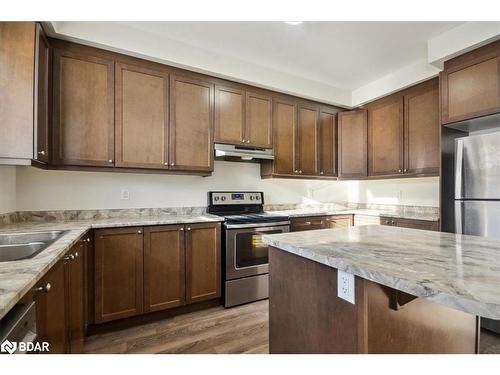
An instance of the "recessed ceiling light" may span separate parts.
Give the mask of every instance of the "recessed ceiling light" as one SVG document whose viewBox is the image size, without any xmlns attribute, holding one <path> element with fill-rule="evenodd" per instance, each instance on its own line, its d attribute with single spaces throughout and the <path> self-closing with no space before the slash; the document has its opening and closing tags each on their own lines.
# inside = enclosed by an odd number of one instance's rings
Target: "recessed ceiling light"
<svg viewBox="0 0 500 375">
<path fill-rule="evenodd" d="M 286 24 L 291 25 L 298 25 L 303 23 L 303 21 L 285 21 Z"/>
</svg>

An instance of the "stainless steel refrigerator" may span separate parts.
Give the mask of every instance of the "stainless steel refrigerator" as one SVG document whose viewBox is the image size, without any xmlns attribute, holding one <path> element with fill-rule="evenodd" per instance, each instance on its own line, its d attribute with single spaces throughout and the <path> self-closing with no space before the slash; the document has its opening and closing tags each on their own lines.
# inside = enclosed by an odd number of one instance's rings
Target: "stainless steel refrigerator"
<svg viewBox="0 0 500 375">
<path fill-rule="evenodd" d="M 455 225 L 456 233 L 475 235 L 493 238 L 500 240 L 500 132 L 486 134 L 474 135 L 455 139 Z M 482 326 L 500 334 L 500 322 L 482 318 Z"/>
</svg>

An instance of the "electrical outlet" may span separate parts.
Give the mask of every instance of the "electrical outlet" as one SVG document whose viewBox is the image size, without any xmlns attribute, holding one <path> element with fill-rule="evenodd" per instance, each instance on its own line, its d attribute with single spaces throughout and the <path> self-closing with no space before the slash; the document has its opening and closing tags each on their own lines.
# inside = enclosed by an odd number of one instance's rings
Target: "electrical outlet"
<svg viewBox="0 0 500 375">
<path fill-rule="evenodd" d="M 337 269 L 338 277 L 337 283 L 338 285 L 338 297 L 343 299 L 355 305 L 355 282 L 354 275 Z"/>
<path fill-rule="evenodd" d="M 130 194 L 129 190 L 126 190 L 125 189 L 121 190 L 121 192 L 120 199 L 123 200 L 129 200 L 130 198 Z"/>
</svg>

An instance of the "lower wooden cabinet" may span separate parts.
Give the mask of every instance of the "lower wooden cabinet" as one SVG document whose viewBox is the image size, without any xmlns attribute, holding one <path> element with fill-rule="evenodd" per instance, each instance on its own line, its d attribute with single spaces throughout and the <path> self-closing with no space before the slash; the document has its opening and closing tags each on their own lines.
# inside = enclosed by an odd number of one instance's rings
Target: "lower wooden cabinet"
<svg viewBox="0 0 500 375">
<path fill-rule="evenodd" d="M 94 279 L 95 285 L 95 322 L 99 323 L 137 315 L 143 313 L 143 261 L 144 257 L 142 227 L 103 229 L 95 231 L 95 250 L 94 265 L 95 273 Z"/>
<path fill-rule="evenodd" d="M 194 224 L 186 225 L 186 299 L 187 303 L 197 302 L 216 298 L 220 297 L 221 293 L 220 254 L 221 256 L 220 243 L 220 224 L 216 225 L 210 223 L 206 224 Z"/>
<path fill-rule="evenodd" d="M 398 218 L 384 217 L 380 217 L 380 224 L 384 225 L 400 227 L 416 229 L 428 230 L 435 231 L 439 231 L 439 221 L 433 221 L 419 220 Z"/>
<path fill-rule="evenodd" d="M 342 228 L 349 227 L 353 225 L 353 215 L 329 215 L 325 216 L 317 216 L 303 217 L 291 218 L 291 226 L 290 231 L 292 232 L 321 229 L 327 229 Z"/>
<path fill-rule="evenodd" d="M 164 226 L 145 227 L 144 232 L 144 312 L 156 311 L 178 306 L 185 305 L 185 258 L 184 225 L 168 225 Z"/>
<path fill-rule="evenodd" d="M 163 310 L 188 304 L 220 297 L 221 278 L 220 255 L 220 223 L 205 223 L 201 224 L 172 225 L 107 229 L 95 230 L 94 279 L 94 323 L 102 323 L 155 311 Z"/>
<path fill-rule="evenodd" d="M 57 262 L 35 287 L 34 298 L 36 302 L 36 318 L 38 342 L 49 342 L 49 353 L 53 354 L 70 353 L 80 353 L 83 348 L 84 326 L 84 301 L 85 279 L 84 275 L 85 247 L 85 241 L 81 240 L 73 246 L 61 260 Z"/>
</svg>

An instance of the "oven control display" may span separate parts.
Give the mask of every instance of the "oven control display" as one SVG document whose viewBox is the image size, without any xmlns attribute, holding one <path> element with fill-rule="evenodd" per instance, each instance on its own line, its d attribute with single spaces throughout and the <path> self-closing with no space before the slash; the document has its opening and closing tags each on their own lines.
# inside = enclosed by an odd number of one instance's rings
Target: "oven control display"
<svg viewBox="0 0 500 375">
<path fill-rule="evenodd" d="M 232 194 L 231 195 L 231 199 L 234 200 L 244 200 L 244 194 L 242 193 L 234 193 Z"/>
</svg>

